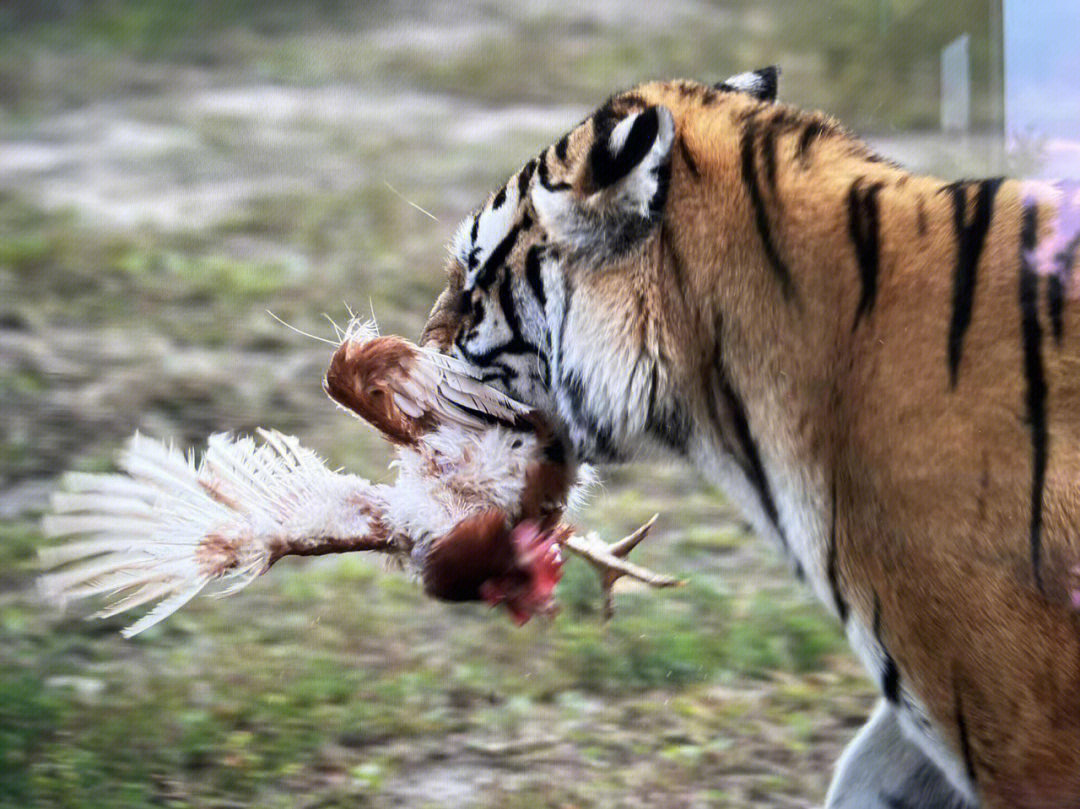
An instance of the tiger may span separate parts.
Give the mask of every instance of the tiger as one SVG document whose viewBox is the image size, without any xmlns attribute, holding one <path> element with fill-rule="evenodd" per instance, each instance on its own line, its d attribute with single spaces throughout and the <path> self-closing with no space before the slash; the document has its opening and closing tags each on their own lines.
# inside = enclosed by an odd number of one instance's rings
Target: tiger
<svg viewBox="0 0 1080 809">
<path fill-rule="evenodd" d="M 526 164 L 462 223 L 451 243 L 446 285 L 431 311 L 420 341 L 468 363 L 484 381 L 550 416 L 575 460 L 612 465 L 659 453 L 691 465 L 726 492 L 842 625 L 850 645 L 880 690 L 880 700 L 837 762 L 824 804 L 831 809 L 918 807 L 1063 807 L 1080 805 L 1080 616 L 1077 612 L 1080 532 L 1080 316 L 1070 282 L 1080 242 L 1080 196 L 1074 188 L 996 178 L 950 181 L 915 175 L 877 154 L 830 117 L 777 102 L 778 70 L 772 66 L 712 84 L 681 80 L 646 83 L 614 96 Z"/>
</svg>

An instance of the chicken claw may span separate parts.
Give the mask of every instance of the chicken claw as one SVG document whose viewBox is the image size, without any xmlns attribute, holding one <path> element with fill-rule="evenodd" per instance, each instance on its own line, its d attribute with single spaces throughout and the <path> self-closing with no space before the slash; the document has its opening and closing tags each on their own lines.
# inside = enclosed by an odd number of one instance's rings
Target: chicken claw
<svg viewBox="0 0 1080 809">
<path fill-rule="evenodd" d="M 634 579 L 653 588 L 663 588 L 685 585 L 685 580 L 654 572 L 624 558 L 649 534 L 659 515 L 655 513 L 650 519 L 630 534 L 615 543 L 607 544 L 593 531 L 583 536 L 569 535 L 563 541 L 563 547 L 582 558 L 591 565 L 599 576 L 604 599 L 603 610 L 604 621 L 610 620 L 614 614 L 613 589 L 615 582 L 624 576 Z"/>
</svg>

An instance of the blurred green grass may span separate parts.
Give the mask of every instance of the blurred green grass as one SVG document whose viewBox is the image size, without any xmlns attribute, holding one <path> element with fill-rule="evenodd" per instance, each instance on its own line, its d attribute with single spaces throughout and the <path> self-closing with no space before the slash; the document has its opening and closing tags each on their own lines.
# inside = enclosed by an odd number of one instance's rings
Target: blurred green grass
<svg viewBox="0 0 1080 809">
<path fill-rule="evenodd" d="M 280 805 L 335 773 L 348 781 L 348 800 L 378 796 L 380 775 L 410 768 L 418 754 L 454 758 L 442 745 L 470 744 L 478 750 L 497 749 L 508 740 L 565 736 L 578 749 L 636 744 L 646 756 L 656 740 L 648 727 L 678 726 L 675 756 L 689 768 L 720 734 L 736 733 L 747 713 L 711 712 L 707 685 L 761 681 L 769 688 L 773 670 L 819 672 L 842 645 L 835 626 L 801 595 L 732 593 L 713 578 L 685 569 L 693 583 L 672 595 L 623 594 L 616 620 L 604 627 L 595 613 L 598 593 L 590 571 L 572 561 L 560 592 L 565 608 L 557 620 L 517 629 L 482 607 L 433 605 L 421 601 L 416 586 L 361 559 L 295 565 L 259 582 L 236 599 L 196 603 L 134 644 L 118 637 L 122 618 L 84 625 L 43 610 L 27 596 L 6 600 L 0 615 L 0 640 L 5 650 L 0 678 L 0 805 L 136 807 L 162 801 L 171 806 Z M 762 700 L 785 743 L 798 750 L 807 729 L 819 724 L 820 705 L 802 700 L 796 715 L 794 696 L 774 691 Z M 4 529 L 2 569 L 29 574 L 39 539 L 31 523 Z M 607 722 L 581 726 L 581 701 L 598 704 Z M 678 554 L 656 551 L 649 562 L 678 570 Z M 851 673 L 830 683 L 839 692 L 852 687 Z M 623 710 L 637 717 L 624 728 Z"/>
</svg>

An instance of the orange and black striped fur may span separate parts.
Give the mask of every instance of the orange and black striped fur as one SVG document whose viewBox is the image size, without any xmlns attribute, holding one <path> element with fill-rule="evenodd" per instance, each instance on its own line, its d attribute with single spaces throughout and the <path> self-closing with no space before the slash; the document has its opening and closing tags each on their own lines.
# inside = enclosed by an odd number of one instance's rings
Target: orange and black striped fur
<svg viewBox="0 0 1080 809">
<path fill-rule="evenodd" d="M 1072 568 L 1080 562 L 1080 314 L 1068 279 L 1076 264 L 1075 195 L 999 179 L 951 182 L 912 175 L 874 154 L 828 118 L 773 103 L 775 71 L 766 69 L 712 87 L 685 81 L 646 84 L 616 96 L 520 171 L 463 224 L 454 243 L 447 287 L 432 312 L 423 340 L 469 361 L 495 386 L 548 414 L 582 460 L 616 462 L 658 449 L 686 459 L 728 490 L 758 528 L 785 548 L 794 568 L 843 622 L 851 644 L 883 691 L 881 705 L 839 762 L 827 807 L 1060 807 L 1080 805 L 1080 617 L 1072 605 Z"/>
</svg>

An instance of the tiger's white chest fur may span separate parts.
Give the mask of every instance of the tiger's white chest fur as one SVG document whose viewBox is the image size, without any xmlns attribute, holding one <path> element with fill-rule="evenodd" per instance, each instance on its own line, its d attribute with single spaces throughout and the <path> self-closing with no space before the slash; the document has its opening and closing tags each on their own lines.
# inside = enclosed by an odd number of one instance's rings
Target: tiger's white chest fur
<svg viewBox="0 0 1080 809">
<path fill-rule="evenodd" d="M 760 492 L 739 465 L 702 440 L 690 460 L 712 482 L 722 489 L 742 511 L 758 535 L 767 539 L 782 551 L 799 577 L 806 581 L 820 601 L 835 615 L 840 615 L 836 600 L 828 579 L 829 508 L 824 481 L 815 481 L 812 475 L 783 471 L 763 453 L 762 462 L 766 478 L 770 483 L 778 514 L 777 525 L 770 519 L 762 502 Z"/>
</svg>

